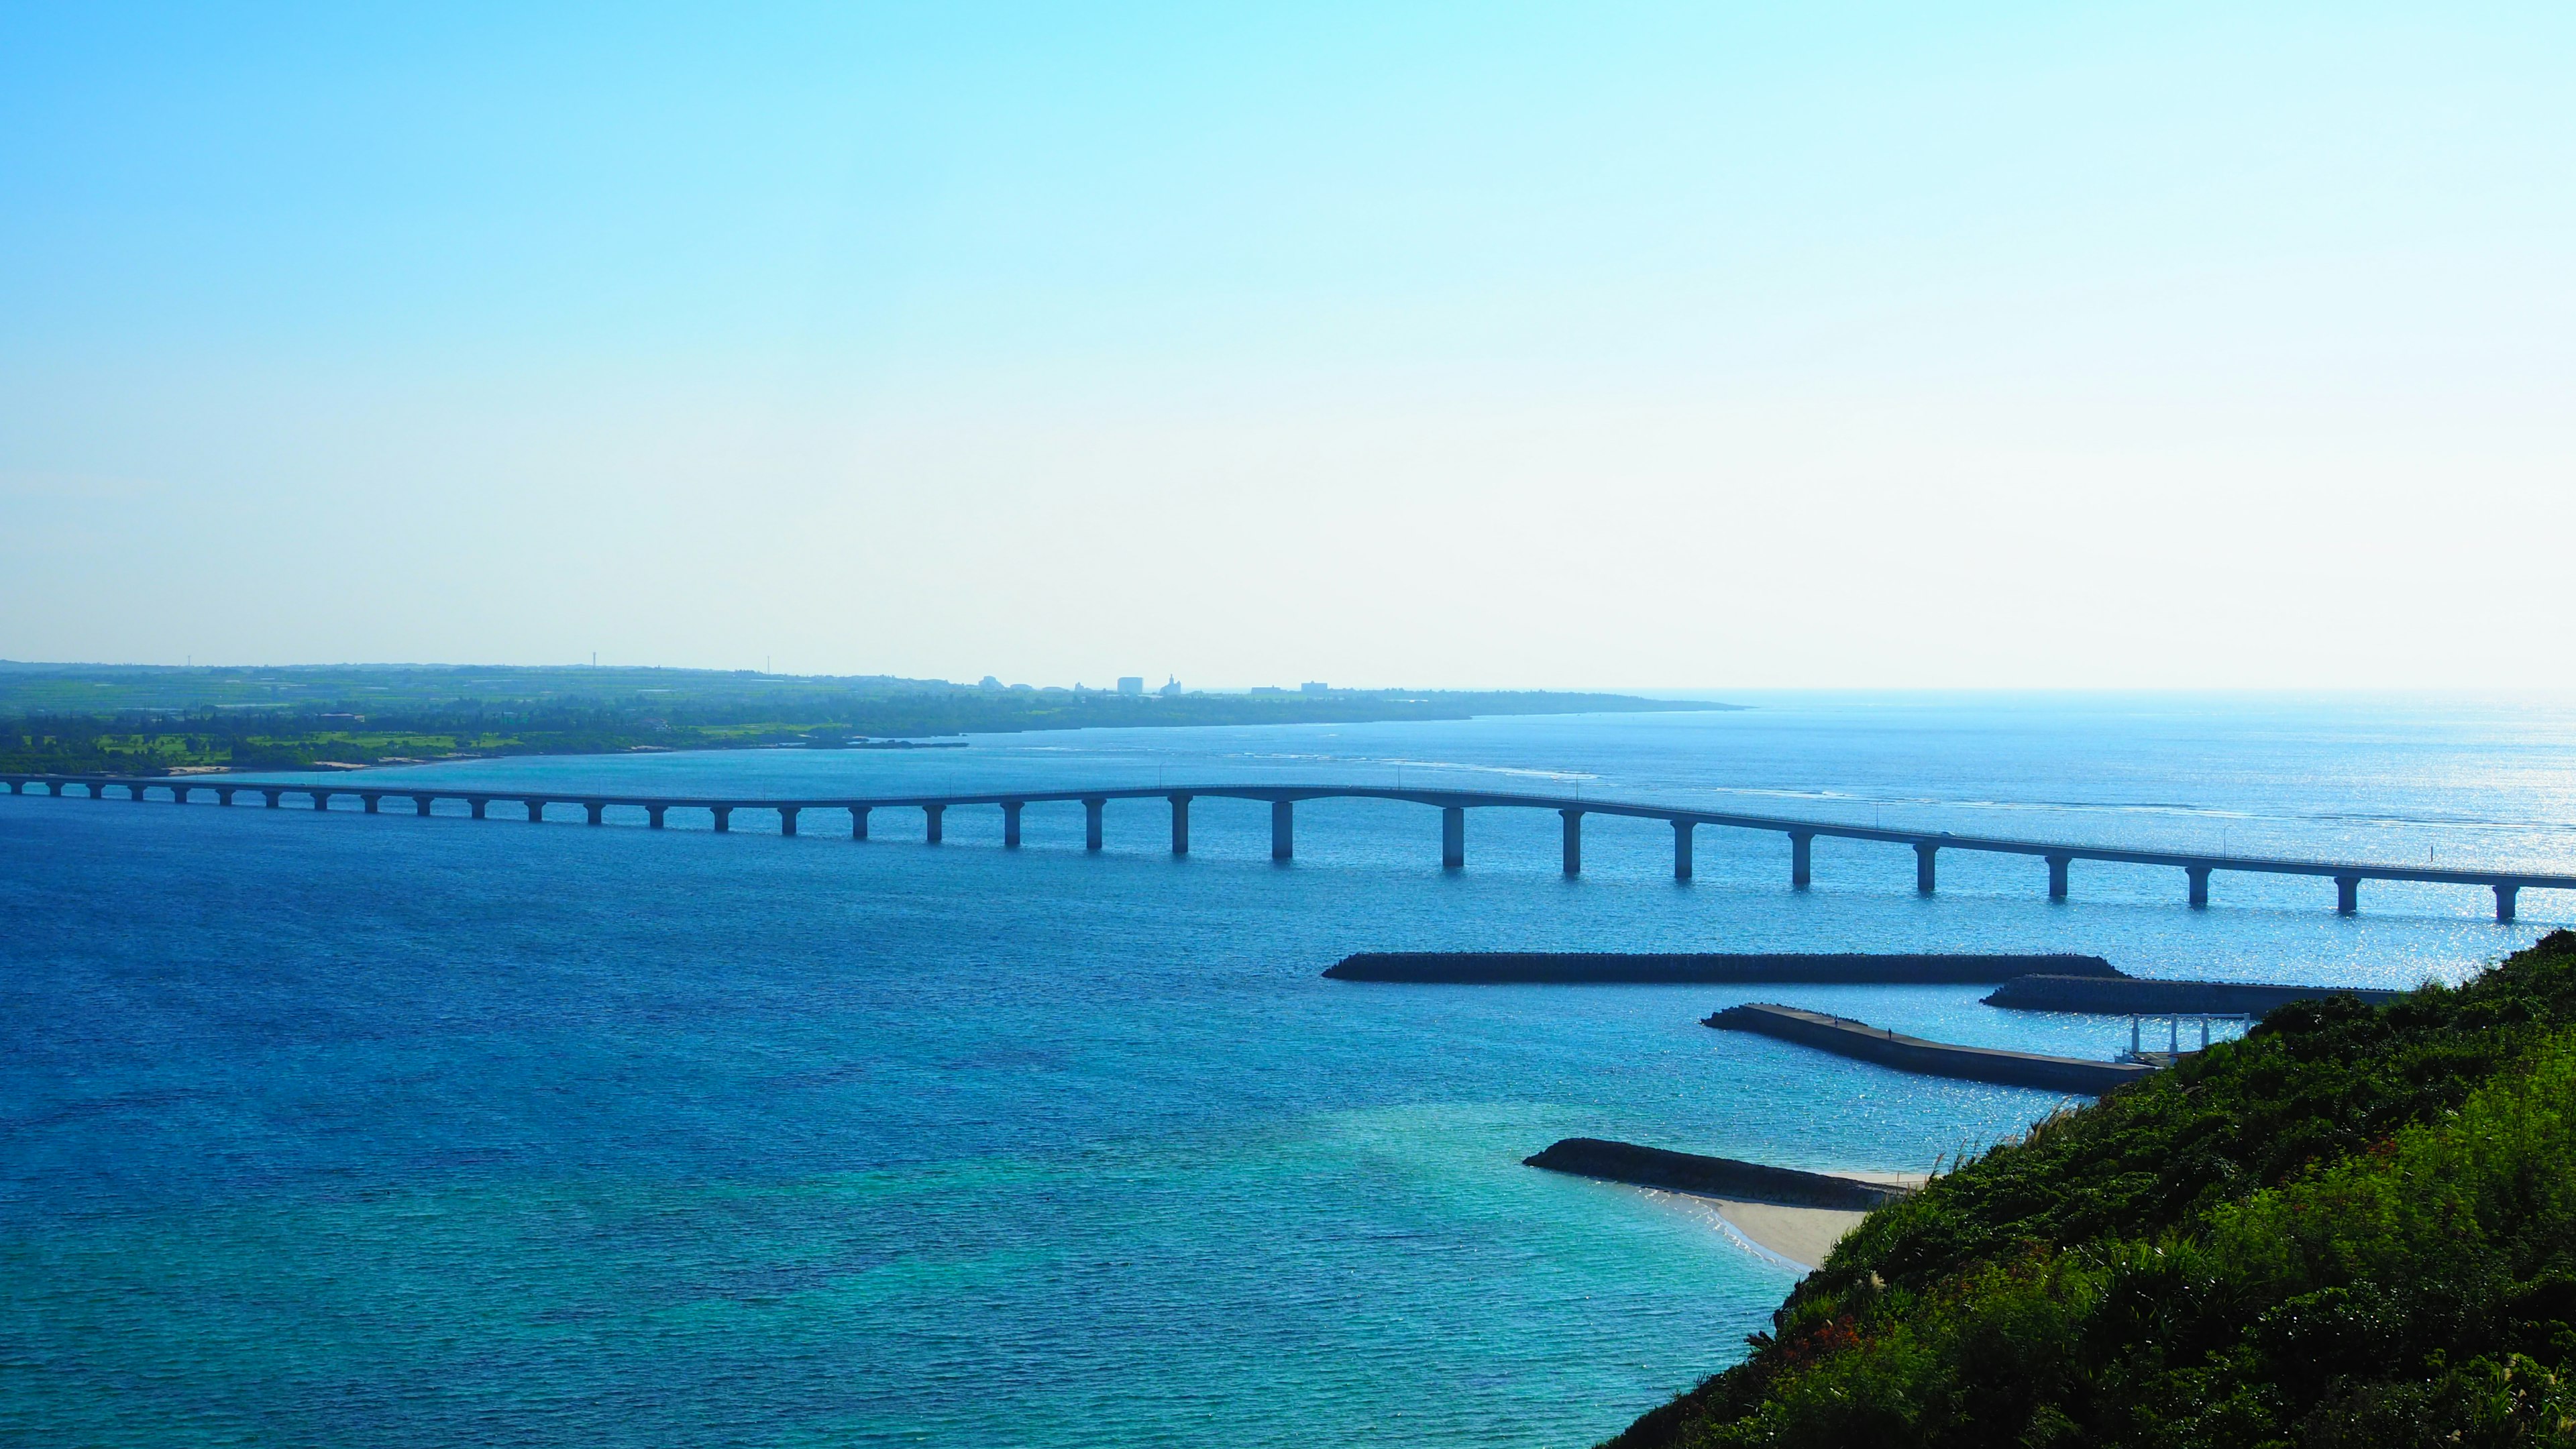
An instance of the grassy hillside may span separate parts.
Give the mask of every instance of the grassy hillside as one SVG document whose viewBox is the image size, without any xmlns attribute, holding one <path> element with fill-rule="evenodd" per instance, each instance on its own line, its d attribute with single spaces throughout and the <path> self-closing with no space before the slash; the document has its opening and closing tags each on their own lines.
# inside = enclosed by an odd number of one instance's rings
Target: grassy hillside
<svg viewBox="0 0 2576 1449">
<path fill-rule="evenodd" d="M 2459 990 L 2429 988 L 2382 1009 L 2316 1001 L 2277 1013 L 2251 1034 L 2080 1111 L 2063 1113 L 1874 1216 L 1793 1292 L 1747 1361 L 1638 1422 L 1613 1445 L 2327 1446 L 2576 1444 L 2576 934 L 2560 931 Z"/>
</svg>

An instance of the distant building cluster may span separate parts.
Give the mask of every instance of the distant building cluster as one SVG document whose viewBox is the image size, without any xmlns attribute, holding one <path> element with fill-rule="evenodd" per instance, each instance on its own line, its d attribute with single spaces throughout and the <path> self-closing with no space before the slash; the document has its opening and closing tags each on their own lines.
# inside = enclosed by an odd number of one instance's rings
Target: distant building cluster
<svg viewBox="0 0 2576 1449">
<path fill-rule="evenodd" d="M 1163 685 L 1149 689 L 1145 676 L 1117 676 L 1114 682 L 1114 693 L 1122 697 L 1141 698 L 1150 695 L 1176 699 L 1187 692 L 1175 676 L 1168 675 Z M 1068 692 L 1063 686 L 1033 686 L 1026 684 L 1005 684 L 997 677 L 989 674 L 982 677 L 976 688 L 986 692 L 1046 692 L 1082 694 L 1103 693 L 1077 681 Z M 1296 695 L 1313 697 L 1329 695 L 1333 688 L 1325 681 L 1304 681 L 1293 688 L 1278 686 L 1252 686 L 1247 692 L 1252 696 L 1281 697 Z"/>
</svg>

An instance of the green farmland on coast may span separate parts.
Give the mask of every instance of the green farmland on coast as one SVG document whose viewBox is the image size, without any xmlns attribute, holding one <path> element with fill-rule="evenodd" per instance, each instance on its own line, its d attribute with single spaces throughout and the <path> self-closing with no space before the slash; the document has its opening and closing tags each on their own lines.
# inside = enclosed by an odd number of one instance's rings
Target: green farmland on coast
<svg viewBox="0 0 2576 1449">
<path fill-rule="evenodd" d="M 1615 695 L 1542 691 L 1323 690 L 1315 692 L 1128 694 L 1099 689 L 978 686 L 884 676 L 826 677 L 654 668 L 379 666 L 256 668 L 0 664 L 0 768 L 34 773 L 151 775 L 190 769 L 283 769 L 413 762 L 452 757 L 778 747 L 841 748 L 860 740 L 1085 728 L 1340 723 L 1461 719 L 1476 716 L 1702 710 L 1727 706 Z"/>
</svg>

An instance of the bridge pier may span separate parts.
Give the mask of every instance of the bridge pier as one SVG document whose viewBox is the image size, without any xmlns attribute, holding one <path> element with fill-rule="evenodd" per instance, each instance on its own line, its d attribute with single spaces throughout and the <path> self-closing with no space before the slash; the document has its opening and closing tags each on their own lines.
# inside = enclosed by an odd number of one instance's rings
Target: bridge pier
<svg viewBox="0 0 2576 1449">
<path fill-rule="evenodd" d="M 925 813 L 926 829 L 926 844 L 937 845 L 943 842 L 943 822 L 945 806 L 940 804 L 929 804 L 922 807 Z"/>
<path fill-rule="evenodd" d="M 25 780 L 12 778 L 7 781 L 10 795 L 20 795 L 24 793 Z"/>
<path fill-rule="evenodd" d="M 530 797 L 522 800 L 527 813 L 528 823 L 544 823 L 544 807 L 548 803 L 544 798 Z"/>
<path fill-rule="evenodd" d="M 1085 811 L 1085 849 L 1089 852 L 1100 852 L 1103 848 L 1103 816 L 1106 800 L 1099 797 L 1090 797 L 1082 800 Z"/>
<path fill-rule="evenodd" d="M 586 814 L 586 824 L 598 827 L 604 823 L 604 814 L 605 802 L 596 800 L 583 801 Z"/>
<path fill-rule="evenodd" d="M 176 804 L 185 804 L 190 803 L 193 787 L 183 784 L 174 784 L 169 787 L 172 802 Z"/>
<path fill-rule="evenodd" d="M 798 818 L 802 807 L 792 806 L 779 806 L 777 810 L 780 822 L 780 829 L 783 837 L 795 837 L 798 833 Z"/>
<path fill-rule="evenodd" d="M 665 818 L 667 807 L 659 805 L 647 805 L 648 828 L 655 830 L 665 829 Z"/>
<path fill-rule="evenodd" d="M 228 807 L 232 805 L 235 792 L 232 788 L 219 787 L 214 790 L 218 798 L 219 806 Z"/>
<path fill-rule="evenodd" d="M 1670 820 L 1674 835 L 1674 877 L 1676 881 L 1692 880 L 1694 873 L 1694 834 L 1696 822 L 1685 819 Z"/>
<path fill-rule="evenodd" d="M 411 796 L 416 808 L 416 814 L 421 817 L 428 817 L 432 812 L 433 796 L 422 794 Z"/>
<path fill-rule="evenodd" d="M 1272 803 L 1272 859 L 1280 863 L 1293 859 L 1293 803 L 1287 800 L 1277 800 Z"/>
<path fill-rule="evenodd" d="M 1175 857 L 1187 856 L 1190 851 L 1190 806 L 1193 796 L 1186 794 L 1174 794 L 1169 797 L 1171 808 L 1171 852 Z"/>
<path fill-rule="evenodd" d="M 128 784 L 129 797 L 133 803 L 143 803 L 146 798 L 147 786 L 141 783 Z"/>
<path fill-rule="evenodd" d="M 730 817 L 733 807 L 729 805 L 716 805 L 710 807 L 713 823 L 713 831 L 720 833 L 729 833 L 730 825 Z"/>
<path fill-rule="evenodd" d="M 2071 856 L 2053 854 L 2044 857 L 2048 868 L 2049 898 L 2053 901 L 2065 901 L 2069 892 L 2069 871 Z"/>
<path fill-rule="evenodd" d="M 2196 909 L 2207 909 L 2209 902 L 2209 881 L 2211 866 L 2186 866 L 2188 885 L 2188 905 Z"/>
<path fill-rule="evenodd" d="M 273 809 L 281 808 L 281 800 L 284 792 L 280 790 L 263 790 L 266 808 Z M 480 811 L 478 809 L 477 814 L 479 818 Z"/>
<path fill-rule="evenodd" d="M 308 791 L 312 801 L 312 808 L 317 811 L 323 811 L 329 809 L 329 802 L 337 792 L 319 789 Z"/>
<path fill-rule="evenodd" d="M 1461 807 L 1452 806 L 1443 808 L 1442 835 L 1443 869 L 1462 869 L 1465 863 L 1465 810 Z"/>
<path fill-rule="evenodd" d="M 380 813 L 381 794 L 374 792 L 366 792 L 361 794 L 362 806 L 363 813 L 372 815 Z"/>
<path fill-rule="evenodd" d="M 471 819 L 482 820 L 487 818 L 489 798 L 480 796 L 468 796 L 468 802 Z"/>
<path fill-rule="evenodd" d="M 1935 856 L 1939 847 L 1935 842 L 1919 841 L 1913 846 L 1917 856 L 1916 886 L 1919 895 L 1933 896 L 1936 886 Z"/>
<path fill-rule="evenodd" d="M 871 807 L 855 804 L 848 807 L 851 815 L 851 838 L 855 841 L 863 841 L 868 839 L 868 826 Z"/>
<path fill-rule="evenodd" d="M 2493 887 L 2495 902 L 2495 919 L 2500 923 L 2512 923 L 2516 917 L 2516 902 L 2519 886 L 2512 884 L 2498 884 Z"/>
<path fill-rule="evenodd" d="M 1021 820 L 1024 801 L 1006 801 L 1001 804 L 1003 820 L 1003 845 L 1005 849 L 1018 849 L 1021 845 Z"/>
<path fill-rule="evenodd" d="M 1797 831 L 1788 833 L 1792 851 L 1792 885 L 1794 890 L 1804 890 L 1810 888 L 1812 877 L 1812 832 Z"/>
<path fill-rule="evenodd" d="M 1562 866 L 1564 875 L 1570 878 L 1579 876 L 1581 869 L 1581 822 L 1584 812 L 1573 808 L 1560 811 L 1563 821 Z"/>
<path fill-rule="evenodd" d="M 2359 876 L 2340 875 L 2334 877 L 2338 890 L 2338 914 L 2350 916 L 2357 913 Z"/>
</svg>

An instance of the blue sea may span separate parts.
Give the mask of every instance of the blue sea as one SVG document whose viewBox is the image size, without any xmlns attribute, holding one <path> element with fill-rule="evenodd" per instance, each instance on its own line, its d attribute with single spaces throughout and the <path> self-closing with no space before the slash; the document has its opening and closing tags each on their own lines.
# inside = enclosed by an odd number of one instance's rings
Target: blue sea
<svg viewBox="0 0 2576 1449">
<path fill-rule="evenodd" d="M 1172 859 L 1161 802 L 1112 803 L 1105 852 L 1085 853 L 1079 805 L 1029 807 L 1025 849 L 1001 850 L 998 811 L 956 809 L 932 849 L 915 811 L 879 811 L 867 843 L 823 813 L 796 839 L 747 814 L 724 836 L 677 814 L 670 830 L 434 817 L 0 796 L 0 1442 L 55 1445 L 1588 1445 L 1735 1358 L 1796 1278 L 1687 1201 L 1520 1166 L 1557 1137 L 1596 1134 L 1812 1168 L 1922 1170 L 2010 1135 L 2060 1104 L 2046 1093 L 1915 1078 L 1697 1024 L 1733 1000 L 1786 999 L 1937 1037 L 2108 1058 L 2126 1021 L 1996 1012 L 1975 988 L 1432 988 L 1325 982 L 1321 969 L 1359 949 L 2076 950 L 2143 974 L 2396 986 L 2465 975 L 2576 915 L 2576 900 L 2533 891 L 2505 927 L 2484 891 L 2372 884 L 2347 920 L 2326 881 L 2217 876 L 2211 909 L 2187 910 L 2179 872 L 2077 865 L 2072 900 L 2049 904 L 2039 861 L 1945 854 L 1940 894 L 1918 899 L 1904 849 L 1818 840 L 1813 890 L 1792 893 L 1783 838 L 1703 829 L 1692 883 L 1676 884 L 1663 825 L 1591 817 L 1582 877 L 1562 879 L 1552 812 L 1472 812 L 1466 870 L 1443 873 L 1435 811 L 1375 801 L 1300 806 L 1296 861 L 1271 863 L 1266 806 L 1198 801 L 1191 857 Z M 1545 788 L 1836 820 L 2146 846 L 2576 869 L 2576 711 L 2565 700 L 1797 695 L 1734 712 L 976 737 L 967 750 L 742 752 L 460 762 L 376 773 L 456 787 L 807 795 L 1257 781 Z"/>
</svg>

